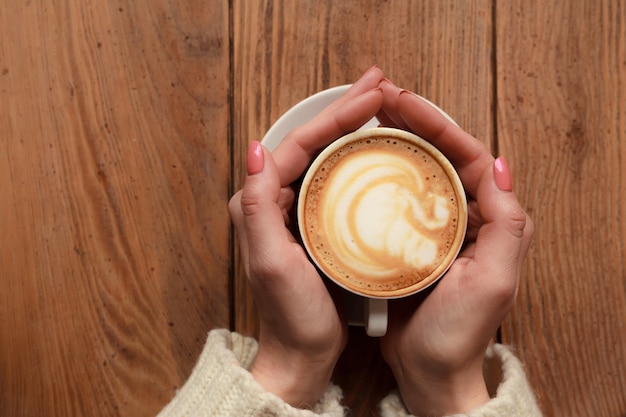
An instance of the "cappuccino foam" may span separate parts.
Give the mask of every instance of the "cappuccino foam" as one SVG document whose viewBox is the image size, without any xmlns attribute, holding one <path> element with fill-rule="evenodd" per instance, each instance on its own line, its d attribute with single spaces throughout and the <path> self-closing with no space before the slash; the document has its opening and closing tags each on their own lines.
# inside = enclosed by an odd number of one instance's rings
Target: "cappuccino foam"
<svg viewBox="0 0 626 417">
<path fill-rule="evenodd" d="M 329 276 L 350 290 L 373 296 L 398 296 L 430 283 L 431 277 L 439 271 L 454 246 L 460 221 L 459 198 L 446 171 L 429 151 L 411 142 L 392 136 L 378 136 L 358 139 L 336 150 L 317 168 L 311 181 L 304 204 L 305 228 L 303 238 L 318 266 Z"/>
</svg>

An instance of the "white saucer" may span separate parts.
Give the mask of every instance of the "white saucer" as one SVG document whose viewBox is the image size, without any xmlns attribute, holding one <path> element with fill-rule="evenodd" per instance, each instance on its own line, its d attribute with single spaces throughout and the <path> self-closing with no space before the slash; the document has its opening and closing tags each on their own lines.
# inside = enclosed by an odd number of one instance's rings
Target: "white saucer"
<svg viewBox="0 0 626 417">
<path fill-rule="evenodd" d="M 351 85 L 347 84 L 327 89 L 317 93 L 303 100 L 291 108 L 280 117 L 265 134 L 261 142 L 268 150 L 273 151 L 282 141 L 289 131 L 310 121 L 325 108 L 344 94 Z M 442 115 L 455 124 L 457 123 L 450 116 L 437 106 L 428 100 L 420 96 L 424 100 L 439 111 Z M 373 118 L 359 129 L 364 129 L 377 127 L 379 123 L 376 118 Z"/>
</svg>

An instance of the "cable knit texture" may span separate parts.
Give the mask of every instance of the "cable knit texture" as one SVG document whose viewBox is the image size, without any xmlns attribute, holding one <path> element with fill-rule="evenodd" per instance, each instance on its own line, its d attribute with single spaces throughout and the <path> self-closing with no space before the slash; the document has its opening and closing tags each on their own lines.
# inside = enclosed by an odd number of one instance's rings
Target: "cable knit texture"
<svg viewBox="0 0 626 417">
<path fill-rule="evenodd" d="M 309 409 L 300 409 L 292 407 L 273 394 L 266 392 L 254 379 L 249 371 L 257 351 L 257 341 L 226 330 L 213 330 L 209 334 L 205 347 L 190 377 L 174 398 L 159 415 L 159 417 L 209 416 L 214 417 L 244 417 L 248 416 L 263 417 L 310 417 L 314 416 L 343 417 L 347 410 L 341 405 L 342 393 L 338 387 L 330 384 L 320 401 Z M 506 346 L 496 345 L 488 350 L 487 362 L 499 375 L 492 401 L 466 414 L 467 417 L 530 417 L 541 416 L 534 396 L 525 376 L 522 365 Z M 381 417 L 407 417 L 409 414 L 397 393 L 392 393 L 380 403 Z"/>
<path fill-rule="evenodd" d="M 456 414 L 448 417 L 538 417 L 542 415 L 539 409 L 533 392 L 527 380 L 521 363 L 508 348 L 500 344 L 496 344 L 488 349 L 486 361 L 492 373 L 499 374 L 500 380 L 496 388 L 495 394 L 489 402 L 465 414 Z M 406 417 L 410 415 L 406 409 L 401 399 L 397 393 L 392 393 L 383 400 L 380 405 L 382 417 Z M 416 417 L 432 417 L 428 416 L 414 416 Z"/>
<path fill-rule="evenodd" d="M 267 392 L 258 384 L 249 371 L 257 351 L 257 341 L 226 330 L 213 330 L 209 334 L 205 347 L 190 377 L 169 405 L 160 413 L 158 417 L 208 416 L 215 417 L 244 417 L 248 416 L 269 417 L 308 417 L 315 416 L 344 417 L 344 408 L 341 404 L 342 394 L 339 388 L 331 384 L 319 402 L 309 410 L 294 408 L 276 396 Z"/>
</svg>

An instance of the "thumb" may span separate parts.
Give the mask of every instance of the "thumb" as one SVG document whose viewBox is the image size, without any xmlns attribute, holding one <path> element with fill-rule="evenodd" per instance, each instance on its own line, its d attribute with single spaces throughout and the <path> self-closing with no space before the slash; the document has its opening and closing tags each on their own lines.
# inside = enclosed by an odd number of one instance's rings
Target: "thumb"
<svg viewBox="0 0 626 417">
<path fill-rule="evenodd" d="M 244 215 L 254 217 L 265 209 L 270 205 L 277 202 L 281 187 L 279 181 L 276 181 L 278 174 L 277 170 L 270 152 L 258 141 L 253 141 L 249 146 L 247 157 L 247 176 L 242 190 L 241 207 Z"/>
<path fill-rule="evenodd" d="M 279 203 L 281 188 L 279 173 L 271 153 L 258 142 L 254 140 L 249 147 L 247 158 L 247 165 L 248 175 L 241 193 L 240 205 L 242 214 L 237 230 L 246 237 L 249 277 L 261 274 L 266 275 L 271 271 L 276 272 L 286 248 L 290 244 L 289 233 L 285 226 L 285 221 Z"/>
<path fill-rule="evenodd" d="M 516 196 L 512 191 L 512 183 L 510 171 L 506 159 L 500 157 L 485 170 L 478 185 L 477 196 L 479 210 L 484 223 L 478 234 L 475 247 L 474 258 L 477 263 L 488 269 L 482 277 L 489 277 L 494 280 L 492 288 L 516 292 L 521 268 L 532 237 L 533 229 L 532 223 L 518 201 Z"/>
</svg>

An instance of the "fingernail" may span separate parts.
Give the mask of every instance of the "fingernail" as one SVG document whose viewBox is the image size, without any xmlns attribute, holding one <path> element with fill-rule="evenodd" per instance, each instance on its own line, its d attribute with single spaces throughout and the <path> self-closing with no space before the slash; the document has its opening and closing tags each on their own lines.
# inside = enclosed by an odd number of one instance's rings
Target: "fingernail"
<svg viewBox="0 0 626 417">
<path fill-rule="evenodd" d="M 495 182 L 498 188 L 503 191 L 512 191 L 512 178 L 509 166 L 506 158 L 501 156 L 496 159 L 494 163 L 494 176 Z"/>
<path fill-rule="evenodd" d="M 247 157 L 247 167 L 248 175 L 253 175 L 258 173 L 263 170 L 264 162 L 264 157 L 262 145 L 257 141 L 253 141 L 249 146 Z"/>
<path fill-rule="evenodd" d="M 392 81 L 387 78 L 383 78 L 381 81 L 380 85 L 386 84 L 385 88 L 388 88 L 394 90 L 399 93 L 402 89 L 394 84 Z"/>
<path fill-rule="evenodd" d="M 410 96 L 414 98 L 418 98 L 418 96 L 416 94 L 409 90 L 404 89 L 400 89 L 402 90 L 398 93 L 399 96 L 404 94 L 408 94 Z"/>
<path fill-rule="evenodd" d="M 365 75 L 378 69 L 380 68 L 376 65 L 373 65 L 366 70 L 361 77 L 365 76 Z"/>
</svg>

